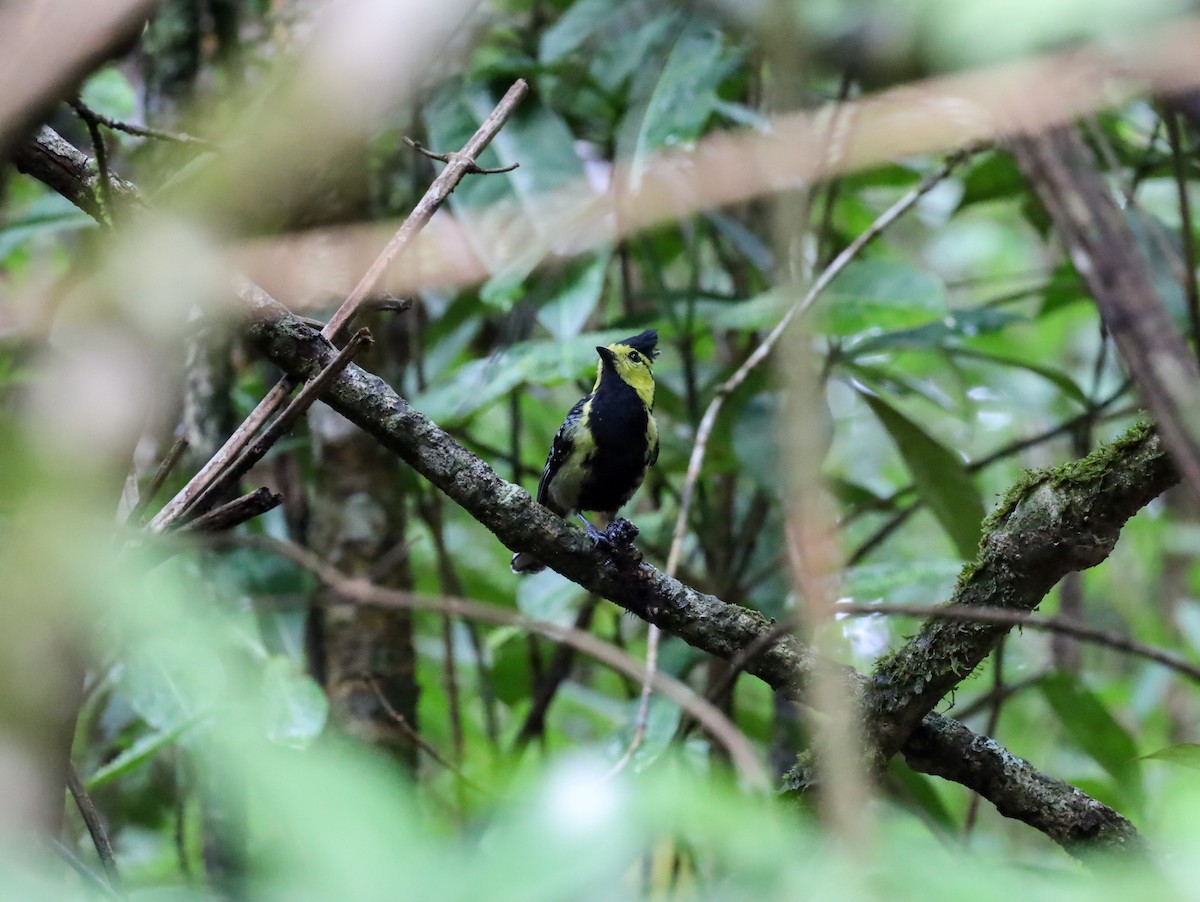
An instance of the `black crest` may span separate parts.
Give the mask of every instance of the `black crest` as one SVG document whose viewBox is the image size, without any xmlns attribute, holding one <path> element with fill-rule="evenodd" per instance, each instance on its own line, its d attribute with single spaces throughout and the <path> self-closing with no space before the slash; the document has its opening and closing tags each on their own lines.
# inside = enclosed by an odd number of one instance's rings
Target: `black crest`
<svg viewBox="0 0 1200 902">
<path fill-rule="evenodd" d="M 657 348 L 658 338 L 657 330 L 649 329 L 637 335 L 623 340 L 617 343 L 629 346 L 651 359 L 657 358 L 658 354 Z"/>
</svg>

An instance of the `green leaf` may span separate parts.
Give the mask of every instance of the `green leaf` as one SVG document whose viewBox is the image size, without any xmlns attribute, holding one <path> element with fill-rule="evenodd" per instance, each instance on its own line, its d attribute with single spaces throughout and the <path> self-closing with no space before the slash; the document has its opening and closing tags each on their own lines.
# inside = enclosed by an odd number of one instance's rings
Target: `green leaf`
<svg viewBox="0 0 1200 902">
<path fill-rule="evenodd" d="M 522 383 L 549 385 L 584 376 L 594 377 L 597 360 L 595 346 L 608 344 L 628 335 L 628 330 L 584 333 L 571 339 L 527 342 L 483 359 L 473 361 L 448 372 L 444 381 L 416 397 L 413 404 L 442 426 L 455 425 L 501 398 Z"/>
<path fill-rule="evenodd" d="M 860 389 L 860 394 L 892 438 L 913 478 L 918 491 L 964 559 L 971 560 L 976 554 L 984 512 L 983 504 L 972 477 L 961 458 L 941 444 L 881 397 Z"/>
<path fill-rule="evenodd" d="M 133 744 L 97 770 L 85 781 L 88 789 L 93 790 L 110 782 L 132 771 L 153 759 L 159 750 L 174 743 L 193 725 L 194 721 L 184 721 L 169 729 L 146 734 L 138 738 Z"/>
<path fill-rule="evenodd" d="M 971 166 L 963 180 L 963 193 L 959 205 L 960 209 L 976 203 L 1020 196 L 1026 189 L 1026 182 L 1009 153 L 992 152 L 983 156 Z"/>
<path fill-rule="evenodd" d="M 98 71 L 88 79 L 82 90 L 82 99 L 92 109 L 101 114 L 117 120 L 129 122 L 135 115 L 138 107 L 137 95 L 130 81 L 120 69 L 114 66 L 106 66 Z"/>
<path fill-rule="evenodd" d="M 1154 752 L 1141 756 L 1139 760 L 1162 760 L 1183 767 L 1195 770 L 1200 770 L 1200 744 L 1194 743 L 1181 743 L 1160 749 Z"/>
<path fill-rule="evenodd" d="M 967 310 L 956 310 L 948 315 L 916 327 L 896 330 L 879 335 L 868 335 L 856 339 L 842 354 L 847 357 L 855 357 L 883 350 L 907 349 L 920 350 L 938 349 L 954 338 L 968 338 L 1000 331 L 1012 323 L 1025 321 L 1027 317 L 1000 309 L 986 306 Z"/>
<path fill-rule="evenodd" d="M 714 112 L 718 97 L 717 89 L 738 62 L 738 55 L 727 50 L 722 34 L 715 24 L 701 17 L 689 16 L 671 47 L 661 73 L 654 83 L 643 108 L 635 108 L 630 114 L 638 124 L 633 151 L 633 176 L 635 183 L 645 159 L 656 149 L 691 142 L 701 134 Z"/>
<path fill-rule="evenodd" d="M 550 570 L 521 578 L 517 593 L 517 606 L 522 613 L 531 618 L 564 626 L 573 625 L 578 609 L 587 595 L 587 591 Z"/>
<path fill-rule="evenodd" d="M 831 335 L 848 336 L 907 328 L 945 317 L 950 312 L 944 285 L 930 273 L 912 265 L 882 260 L 867 260 L 852 263 L 830 285 L 817 305 L 818 328 Z"/>
<path fill-rule="evenodd" d="M 329 708 L 328 699 L 321 687 L 290 658 L 284 655 L 275 655 L 267 663 L 264 673 L 265 730 L 269 739 L 273 742 L 294 748 L 304 748 L 320 735 L 327 721 Z"/>
<path fill-rule="evenodd" d="M 949 832 L 957 832 L 957 824 L 938 792 L 934 781 L 907 766 L 899 756 L 888 763 L 887 772 L 900 786 L 910 802 L 933 824 Z"/>
<path fill-rule="evenodd" d="M 13 251 L 37 237 L 95 227 L 95 221 L 60 195 L 50 193 L 27 206 L 19 217 L 5 222 L 0 227 L 0 261 L 4 261 Z"/>
<path fill-rule="evenodd" d="M 1089 400 L 1080 387 L 1066 374 L 1058 370 L 1014 357 L 961 347 L 946 347 L 947 352 L 955 356 L 973 359 L 1008 367 L 1023 369 L 1034 373 L 1049 381 L 1062 390 L 1064 394 L 1085 407 L 1089 404 Z"/>
<path fill-rule="evenodd" d="M 1069 740 L 1104 768 L 1122 788 L 1140 798 L 1140 771 L 1136 744 L 1132 736 L 1113 716 L 1105 705 L 1075 677 L 1066 673 L 1056 673 L 1042 681 L 1039 688 L 1065 729 Z"/>
<path fill-rule="evenodd" d="M 183 635 L 175 637 L 158 637 L 143 644 L 127 660 L 120 678 L 121 691 L 139 717 L 158 731 L 168 731 L 193 722 L 209 711 L 214 699 L 222 698 L 226 690 L 225 667 L 220 656 L 211 648 Z"/>
<path fill-rule="evenodd" d="M 574 267 L 573 273 L 558 281 L 560 289 L 557 295 L 539 308 L 537 320 L 558 340 L 568 340 L 578 336 L 595 310 L 602 295 L 605 274 L 610 258 L 609 254 L 605 253 Z"/>
</svg>

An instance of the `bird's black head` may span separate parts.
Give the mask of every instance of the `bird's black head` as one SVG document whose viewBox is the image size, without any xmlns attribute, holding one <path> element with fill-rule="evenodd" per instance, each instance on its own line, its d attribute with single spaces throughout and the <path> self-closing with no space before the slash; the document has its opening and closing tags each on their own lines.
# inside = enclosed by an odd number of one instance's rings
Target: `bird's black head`
<svg viewBox="0 0 1200 902">
<path fill-rule="evenodd" d="M 657 344 L 658 340 L 657 329 L 648 329 L 637 335 L 616 343 L 631 347 L 652 360 L 658 356 Z"/>
</svg>

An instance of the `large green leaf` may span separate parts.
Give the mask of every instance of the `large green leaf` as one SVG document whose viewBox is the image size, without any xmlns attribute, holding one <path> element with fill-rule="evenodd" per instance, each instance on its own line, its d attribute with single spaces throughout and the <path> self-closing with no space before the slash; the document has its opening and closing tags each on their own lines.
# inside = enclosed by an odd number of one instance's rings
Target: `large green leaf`
<svg viewBox="0 0 1200 902">
<path fill-rule="evenodd" d="M 1012 356 L 991 353 L 964 347 L 947 347 L 947 352 L 955 356 L 974 359 L 1002 366 L 1023 369 L 1036 374 L 1049 381 L 1062 390 L 1065 395 L 1084 406 L 1089 405 L 1089 400 L 1083 391 L 1070 376 L 1059 370 Z"/>
<path fill-rule="evenodd" d="M 1200 744 L 1194 743 L 1181 743 L 1160 749 L 1154 752 L 1141 756 L 1141 760 L 1159 760 L 1171 763 L 1178 766 L 1194 770 L 1200 770 Z"/>
<path fill-rule="evenodd" d="M 913 478 L 918 491 L 964 559 L 972 559 L 977 551 L 984 508 L 979 492 L 962 459 L 944 446 L 880 396 L 861 389 L 861 395 L 893 440 Z"/>
<path fill-rule="evenodd" d="M 830 285 L 816 306 L 818 328 L 832 335 L 851 336 L 866 333 L 871 334 L 912 327 L 945 317 L 949 310 L 945 286 L 927 271 L 905 263 L 881 260 L 862 260 L 848 266 Z"/>
<path fill-rule="evenodd" d="M 558 293 L 538 309 L 538 321 L 549 330 L 556 339 L 564 341 L 578 336 L 597 307 L 603 292 L 605 275 L 610 259 L 609 253 L 603 253 L 575 265 L 565 279 L 555 280 L 559 288 Z"/>
<path fill-rule="evenodd" d="M 635 182 L 641 164 L 652 151 L 665 146 L 679 145 L 692 141 L 701 134 L 713 113 L 718 99 L 718 88 L 737 63 L 738 57 L 727 48 L 722 34 L 714 22 L 704 17 L 689 15 L 684 18 L 661 71 L 643 105 L 630 112 L 637 125 L 632 155 Z"/>
<path fill-rule="evenodd" d="M 267 736 L 273 742 L 296 748 L 304 748 L 323 731 L 328 715 L 329 703 L 324 691 L 295 661 L 284 655 L 275 655 L 267 662 L 264 673 L 264 719 Z"/>
<path fill-rule="evenodd" d="M 4 262 L 13 251 L 38 237 L 95 227 L 95 221 L 58 194 L 48 194 L 28 205 L 19 216 L 0 224 L 0 262 Z"/>
<path fill-rule="evenodd" d="M 1141 795 L 1139 758 L 1136 743 L 1129 731 L 1119 723 L 1100 699 L 1071 674 L 1063 672 L 1051 675 L 1038 684 L 1042 694 L 1064 727 L 1069 741 L 1088 755 L 1109 773 L 1123 791 L 1129 793 L 1133 799 L 1139 799 Z"/>
<path fill-rule="evenodd" d="M 85 781 L 88 789 L 93 790 L 133 771 L 154 758 L 161 749 L 174 744 L 194 722 L 184 721 L 171 728 L 142 735 L 130 746 L 94 772 Z"/>
</svg>

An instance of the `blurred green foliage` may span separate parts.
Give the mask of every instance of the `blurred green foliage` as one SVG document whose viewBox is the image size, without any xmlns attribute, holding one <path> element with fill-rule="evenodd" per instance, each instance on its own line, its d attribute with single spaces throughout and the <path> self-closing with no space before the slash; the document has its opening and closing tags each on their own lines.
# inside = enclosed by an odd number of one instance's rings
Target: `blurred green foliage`
<svg viewBox="0 0 1200 902">
<path fill-rule="evenodd" d="M 1096 877 L 1079 871 L 1048 840 L 984 807 L 973 833 L 963 834 L 970 793 L 898 765 L 868 813 L 876 823 L 862 849 L 837 847 L 806 811 L 738 791 L 717 748 L 697 733 L 675 742 L 679 709 L 655 696 L 643 745 L 623 774 L 606 776 L 633 734 L 638 686 L 582 656 L 570 664 L 540 737 L 521 750 L 514 744 L 557 647 L 509 627 L 442 632 L 437 615 L 416 616 L 418 732 L 432 749 L 415 775 L 330 725 L 328 700 L 304 663 L 305 613 L 316 584 L 292 565 L 247 549 L 180 553 L 163 562 L 128 555 L 105 563 L 114 496 L 98 493 L 81 501 L 95 559 L 48 537 L 39 572 L 60 573 L 88 630 L 88 677 L 72 758 L 108 822 L 130 899 L 215 899 L 204 878 L 208 832 L 200 787 L 215 781 L 245 809 L 248 899 L 891 899 L 1122 899 L 1152 878 L 1140 869 Z M 1133 421 L 1135 402 L 1077 275 L 1056 255 L 1044 220 L 1008 155 L 996 148 L 977 153 L 839 275 L 784 353 L 809 357 L 820 372 L 826 418 L 802 425 L 830 438 L 822 472 L 836 496 L 845 559 L 837 592 L 857 602 L 934 602 L 946 598 L 960 563 L 974 554 L 984 514 L 1022 469 L 1077 457 Z M 399 390 L 500 472 L 532 489 L 561 416 L 593 379 L 596 346 L 653 324 L 661 333 L 657 404 L 663 455 L 630 511 L 649 561 L 665 562 L 695 430 L 708 399 L 798 297 L 780 282 L 783 252 L 809 277 L 941 161 L 918 158 L 812 188 L 807 232 L 778 241 L 766 201 L 712 211 L 566 259 L 550 239 L 475 288 L 423 294 Z M 533 92 L 480 163 L 521 163 L 513 173 L 468 178 L 449 205 L 464 220 L 504 199 L 524 205 L 587 179 L 603 192 L 615 160 L 638 167 L 658 150 L 687 147 L 718 128 L 767 126 L 764 86 L 773 76 L 756 23 L 723 17 L 722 3 L 693 8 L 655 0 L 510 0 L 497 4 L 465 67 L 440 83 L 414 114 L 427 145 L 449 151 L 472 132 L 514 76 L 529 78 Z M 1154 664 L 1087 647 L 1076 664 L 1045 635 L 1016 633 L 944 706 L 1044 770 L 1115 806 L 1173 855 L 1153 877 L 1164 898 L 1194 896 L 1197 775 L 1195 688 Z M 778 618 L 798 604 L 786 566 L 778 432 L 781 380 L 764 367 L 729 398 L 711 440 L 679 572 L 686 582 Z M 837 98 L 844 73 L 830 49 L 859 25 L 886 30 L 924 72 L 1021 52 L 1172 12 L 1178 4 L 967 5 L 926 2 L 907 12 L 876 4 L 806 4 L 799 15 L 814 54 L 803 70 L 813 103 Z M 1200 649 L 1200 532 L 1178 499 L 1164 499 L 1132 521 L 1110 561 L 1080 579 L 1073 615 L 1194 658 Z M 552 572 L 518 580 L 508 572 L 509 552 L 464 512 L 446 507 L 444 524 L 414 516 L 405 539 L 416 591 L 447 593 L 442 547 L 464 596 L 565 626 L 577 622 L 585 593 Z M 1170 149 L 1154 108 L 1138 102 L 1094 119 L 1091 140 L 1108 153 L 1133 226 L 1181 323 L 1185 296 L 1168 258 L 1197 235 L 1179 218 Z M 15 290 L 95 253 L 91 221 L 28 177 L 9 175 L 0 213 L 0 281 Z M 16 400 L 20 387 L 54 364 L 55 344 L 36 367 L 21 348 L 0 342 L 0 458 L 6 465 L 0 539 L 21 529 L 25 514 L 61 488 Z M 85 874 L 64 884 L 55 863 L 4 862 L 6 898 L 44 899 L 102 895 L 89 836 L 70 806 L 65 843 Z M 793 754 L 786 714 L 761 684 L 743 675 L 728 711 L 758 748 Z M 829 637 L 860 668 L 916 630 L 911 619 L 838 619 Z M 115 66 L 89 78 L 82 96 L 107 116 L 137 117 L 138 85 Z M 587 628 L 640 659 L 646 650 L 644 625 L 602 601 Z M 705 693 L 719 675 L 698 652 L 665 637 L 658 667 Z M 234 396 L 245 414 L 273 377 L 245 361 Z M 114 138 L 116 166 L 134 179 L 141 138 Z M 395 215 L 411 204 L 394 172 L 379 172 Z M 286 537 L 292 525 L 276 512 L 248 528 Z M 303 437 L 276 452 L 311 473 Z M 431 490 L 396 467 L 415 499 Z M 490 736 L 485 695 L 498 713 L 498 735 Z M 447 685 L 446 654 L 453 654 L 458 682 Z M 486 261 L 500 258 L 486 242 L 472 249 Z M 987 703 L 994 684 L 1005 688 L 1002 706 Z M 1194 194 L 1196 162 L 1183 163 Z"/>
</svg>

